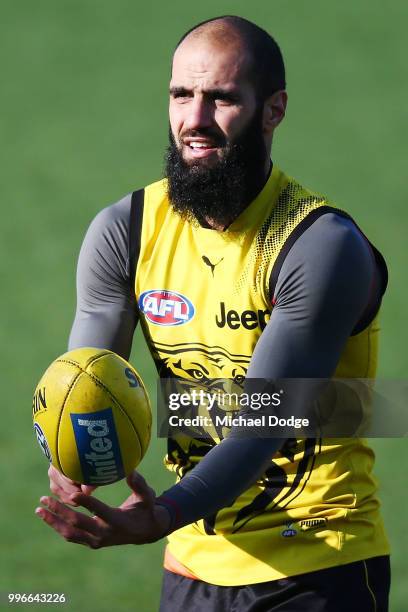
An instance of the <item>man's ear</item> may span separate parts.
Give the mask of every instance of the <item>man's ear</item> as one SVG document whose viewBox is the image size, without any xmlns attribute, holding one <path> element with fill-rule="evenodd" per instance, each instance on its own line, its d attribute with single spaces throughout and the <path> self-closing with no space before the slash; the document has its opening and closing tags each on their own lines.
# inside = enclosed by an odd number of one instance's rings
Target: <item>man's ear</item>
<svg viewBox="0 0 408 612">
<path fill-rule="evenodd" d="M 266 99 L 264 103 L 263 120 L 263 131 L 267 134 L 272 134 L 274 130 L 284 118 L 287 104 L 287 93 L 284 89 L 276 92 Z"/>
</svg>

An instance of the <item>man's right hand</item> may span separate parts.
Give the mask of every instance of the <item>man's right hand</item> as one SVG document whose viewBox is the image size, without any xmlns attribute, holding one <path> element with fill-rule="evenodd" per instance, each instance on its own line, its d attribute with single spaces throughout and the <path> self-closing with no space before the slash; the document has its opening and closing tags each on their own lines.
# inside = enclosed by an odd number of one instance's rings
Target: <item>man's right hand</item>
<svg viewBox="0 0 408 612">
<path fill-rule="evenodd" d="M 80 492 L 89 495 L 98 487 L 94 486 L 80 484 L 68 478 L 59 472 L 54 466 L 50 465 L 48 472 L 48 474 L 50 481 L 50 490 L 55 495 L 64 503 L 75 506 L 79 505 L 71 500 L 71 495 Z"/>
</svg>

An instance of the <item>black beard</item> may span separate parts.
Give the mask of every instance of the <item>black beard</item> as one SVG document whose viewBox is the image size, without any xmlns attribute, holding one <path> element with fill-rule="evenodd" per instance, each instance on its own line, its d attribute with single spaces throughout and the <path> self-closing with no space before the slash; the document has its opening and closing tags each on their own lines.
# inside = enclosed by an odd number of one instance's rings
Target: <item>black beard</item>
<svg viewBox="0 0 408 612">
<path fill-rule="evenodd" d="M 229 225 L 255 197 L 261 190 L 265 182 L 265 165 L 267 153 L 262 133 L 262 109 L 259 109 L 239 137 L 224 147 L 223 155 L 216 164 L 210 167 L 198 160 L 190 164 L 185 162 L 169 128 L 169 144 L 165 158 L 166 175 L 168 179 L 168 196 L 174 210 L 183 218 L 191 222 L 196 221 L 201 225 L 208 226 L 206 219 L 210 219 L 219 225 Z M 194 136 L 207 136 L 210 132 L 204 129 L 194 131 Z"/>
</svg>

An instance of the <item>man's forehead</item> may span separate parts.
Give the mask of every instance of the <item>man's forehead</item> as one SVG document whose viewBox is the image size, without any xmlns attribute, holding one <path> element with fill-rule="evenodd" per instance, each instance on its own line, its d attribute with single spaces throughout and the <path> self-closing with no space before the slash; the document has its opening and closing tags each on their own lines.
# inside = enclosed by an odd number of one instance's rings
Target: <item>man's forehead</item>
<svg viewBox="0 0 408 612">
<path fill-rule="evenodd" d="M 183 84 L 178 82 L 181 79 L 194 81 L 202 79 L 214 81 L 214 85 L 223 83 L 232 87 L 239 81 L 246 80 L 249 70 L 249 53 L 239 44 L 229 44 L 223 47 L 219 42 L 207 38 L 203 39 L 194 38 L 183 41 L 174 54 L 172 68 L 172 85 L 177 86 Z"/>
</svg>

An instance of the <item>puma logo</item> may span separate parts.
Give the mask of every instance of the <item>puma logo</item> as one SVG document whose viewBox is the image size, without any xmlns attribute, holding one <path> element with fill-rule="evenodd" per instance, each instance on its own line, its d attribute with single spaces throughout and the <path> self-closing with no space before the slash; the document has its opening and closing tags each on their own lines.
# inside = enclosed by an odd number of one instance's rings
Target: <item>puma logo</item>
<svg viewBox="0 0 408 612">
<path fill-rule="evenodd" d="M 208 266 L 211 268 L 212 275 L 214 276 L 214 270 L 217 265 L 222 262 L 224 258 L 221 258 L 217 263 L 213 264 L 211 262 L 207 256 L 203 255 L 202 258 L 203 262 Z"/>
</svg>

